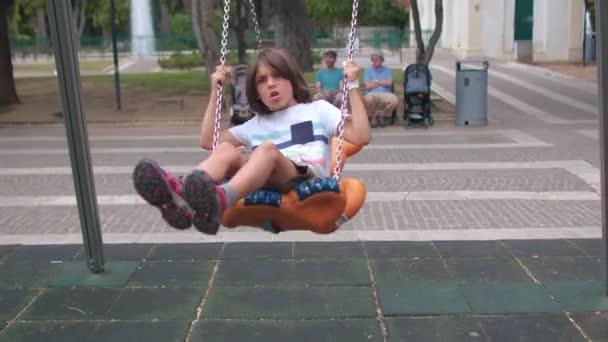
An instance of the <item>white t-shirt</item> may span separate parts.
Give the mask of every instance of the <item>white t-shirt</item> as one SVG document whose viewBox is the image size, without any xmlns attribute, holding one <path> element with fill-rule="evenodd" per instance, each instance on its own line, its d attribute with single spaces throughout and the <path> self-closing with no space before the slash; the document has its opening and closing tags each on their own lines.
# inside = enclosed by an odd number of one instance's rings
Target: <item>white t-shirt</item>
<svg viewBox="0 0 608 342">
<path fill-rule="evenodd" d="M 297 104 L 284 110 L 275 112 L 269 115 L 257 115 L 242 125 L 230 128 L 229 132 L 238 140 L 248 147 L 254 149 L 264 142 L 270 141 L 289 159 L 298 165 L 309 166 L 318 176 L 329 176 L 331 163 L 331 137 L 336 136 L 341 116 L 341 111 L 323 99 L 315 102 Z"/>
</svg>

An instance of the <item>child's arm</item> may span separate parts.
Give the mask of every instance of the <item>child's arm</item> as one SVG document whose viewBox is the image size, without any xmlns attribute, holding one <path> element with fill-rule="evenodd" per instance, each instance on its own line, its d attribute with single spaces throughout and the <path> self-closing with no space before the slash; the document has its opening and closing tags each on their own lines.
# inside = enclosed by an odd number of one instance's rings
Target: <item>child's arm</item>
<svg viewBox="0 0 608 342">
<path fill-rule="evenodd" d="M 211 90 L 206 111 L 201 124 L 200 145 L 203 149 L 211 150 L 213 147 L 213 135 L 215 123 L 215 119 L 216 103 L 218 95 L 217 92 L 217 85 L 220 80 L 224 83 L 224 94 L 230 78 L 230 71 L 218 66 L 215 73 L 211 76 Z M 237 147 L 243 144 L 235 138 L 229 131 L 220 127 L 219 142 L 228 142 Z"/>
<path fill-rule="evenodd" d="M 352 143 L 367 145 L 371 140 L 371 133 L 366 110 L 364 103 L 358 88 L 351 88 L 347 93 L 349 98 L 352 114 L 351 120 L 345 122 L 345 139 Z M 359 68 L 354 62 L 347 62 L 345 66 L 344 71 L 348 82 L 359 82 Z"/>
</svg>

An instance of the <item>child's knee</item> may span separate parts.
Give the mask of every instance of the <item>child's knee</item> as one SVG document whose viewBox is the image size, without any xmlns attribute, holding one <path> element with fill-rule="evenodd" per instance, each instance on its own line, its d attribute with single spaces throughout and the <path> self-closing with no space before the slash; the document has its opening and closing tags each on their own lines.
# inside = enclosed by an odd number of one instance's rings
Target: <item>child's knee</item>
<svg viewBox="0 0 608 342">
<path fill-rule="evenodd" d="M 280 152 L 274 143 L 267 141 L 257 146 L 252 155 L 251 158 L 261 158 L 270 160 L 271 159 L 276 159 L 276 157 L 280 155 Z"/>
</svg>

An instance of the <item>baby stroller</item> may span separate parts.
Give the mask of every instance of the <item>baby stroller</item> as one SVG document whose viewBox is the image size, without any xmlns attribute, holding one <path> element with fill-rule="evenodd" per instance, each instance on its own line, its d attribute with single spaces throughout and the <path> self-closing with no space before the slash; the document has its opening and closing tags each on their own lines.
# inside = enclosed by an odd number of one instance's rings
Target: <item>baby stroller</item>
<svg viewBox="0 0 608 342">
<path fill-rule="evenodd" d="M 434 123 L 431 113 L 430 88 L 431 88 L 431 76 L 429 68 L 425 65 L 421 64 L 410 64 L 404 72 L 404 94 L 405 99 L 404 122 L 406 128 L 414 124 L 422 124 L 426 128 Z"/>
<path fill-rule="evenodd" d="M 242 124 L 252 118 L 254 114 L 249 105 L 246 94 L 246 85 L 248 70 L 248 65 L 235 65 L 232 70 L 231 97 L 232 104 L 230 108 L 230 124 L 233 126 L 237 126 Z"/>
</svg>

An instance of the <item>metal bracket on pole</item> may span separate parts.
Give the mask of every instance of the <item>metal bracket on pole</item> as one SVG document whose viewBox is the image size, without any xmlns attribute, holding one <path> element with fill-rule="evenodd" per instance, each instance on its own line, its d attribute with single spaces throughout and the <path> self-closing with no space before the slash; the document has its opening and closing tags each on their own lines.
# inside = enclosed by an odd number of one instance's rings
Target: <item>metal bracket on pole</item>
<svg viewBox="0 0 608 342">
<path fill-rule="evenodd" d="M 608 200 L 606 196 L 608 195 L 608 150 L 606 146 L 608 135 L 608 2 L 599 0 L 595 2 L 596 6 L 596 38 L 598 55 L 597 59 L 598 73 L 599 98 L 600 138 L 601 176 L 601 196 L 602 218 L 602 229 L 605 248 L 608 254 L 608 232 L 607 228 L 608 212 Z M 606 276 L 605 280 L 607 295 L 608 293 L 608 261 L 605 260 Z"/>
<path fill-rule="evenodd" d="M 87 265 L 92 272 L 99 273 L 103 271 L 104 265 L 102 240 L 95 187 L 93 178 L 87 129 L 81 99 L 80 73 L 77 52 L 76 32 L 73 26 L 71 0 L 47 0 L 50 30 L 58 75 L 58 80 L 65 123 L 73 177 L 85 250 L 87 255 Z"/>
</svg>

